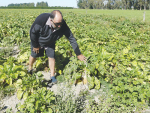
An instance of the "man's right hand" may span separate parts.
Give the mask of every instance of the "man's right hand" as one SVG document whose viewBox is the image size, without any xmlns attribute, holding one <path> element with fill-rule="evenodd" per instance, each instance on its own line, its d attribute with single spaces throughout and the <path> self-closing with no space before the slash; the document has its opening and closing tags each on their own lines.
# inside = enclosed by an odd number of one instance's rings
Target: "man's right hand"
<svg viewBox="0 0 150 113">
<path fill-rule="evenodd" d="M 33 50 L 37 55 L 39 52 L 40 47 L 36 48 L 33 48 Z"/>
</svg>

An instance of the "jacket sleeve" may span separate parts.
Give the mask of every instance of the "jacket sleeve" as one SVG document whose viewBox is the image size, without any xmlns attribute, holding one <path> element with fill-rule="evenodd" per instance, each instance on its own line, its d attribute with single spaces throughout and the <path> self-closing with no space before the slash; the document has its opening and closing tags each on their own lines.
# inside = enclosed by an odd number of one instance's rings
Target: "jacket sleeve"
<svg viewBox="0 0 150 113">
<path fill-rule="evenodd" d="M 74 37 L 70 29 L 67 25 L 66 23 L 65 25 L 65 29 L 64 34 L 70 42 L 71 45 L 74 51 L 77 56 L 81 54 L 80 50 L 75 38 Z"/>
<path fill-rule="evenodd" d="M 32 45 L 32 46 L 36 48 L 39 47 L 39 42 L 38 42 L 40 30 L 41 28 L 41 26 L 37 24 L 36 24 L 31 28 L 30 33 L 30 37 Z"/>
</svg>

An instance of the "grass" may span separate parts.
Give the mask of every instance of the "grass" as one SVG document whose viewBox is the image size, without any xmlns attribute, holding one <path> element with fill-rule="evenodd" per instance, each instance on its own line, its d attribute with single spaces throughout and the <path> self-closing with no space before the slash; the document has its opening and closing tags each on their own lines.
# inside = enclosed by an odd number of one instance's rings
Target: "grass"
<svg viewBox="0 0 150 113">
<path fill-rule="evenodd" d="M 118 16 L 122 16 L 128 18 L 132 20 L 139 20 L 143 21 L 143 15 L 145 11 L 145 21 L 149 22 L 150 20 L 149 21 L 150 15 L 150 10 L 145 10 L 147 11 L 141 10 L 142 11 L 138 10 L 108 10 L 94 9 L 71 9 L 67 10 L 65 9 L 61 9 L 62 12 L 71 12 L 71 11 L 75 13 L 88 14 L 103 15 Z"/>
<path fill-rule="evenodd" d="M 143 15 L 145 11 L 145 20 L 146 22 L 150 22 L 149 17 L 150 19 L 150 10 L 145 10 L 147 11 L 143 10 L 110 10 L 94 9 L 58 9 L 63 13 L 73 12 L 76 13 L 87 14 L 102 15 L 118 16 L 122 16 L 132 20 L 138 20 L 143 21 Z M 54 9 L 18 9 L 21 11 L 30 11 L 28 12 L 32 11 L 33 13 L 36 12 L 44 13 L 46 12 L 50 12 Z M 9 9 L 0 9 L 0 13 L 2 10 L 2 12 L 6 11 L 7 12 L 11 10 Z M 0 22 L 2 22 L 3 21 L 1 17 L 0 18 Z M 17 9 L 10 9 L 13 10 L 19 10 Z"/>
</svg>

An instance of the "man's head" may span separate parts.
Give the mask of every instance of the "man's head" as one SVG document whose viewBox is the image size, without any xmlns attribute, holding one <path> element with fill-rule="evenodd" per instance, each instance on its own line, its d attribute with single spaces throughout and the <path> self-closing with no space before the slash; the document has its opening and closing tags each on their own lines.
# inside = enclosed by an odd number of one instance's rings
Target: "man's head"
<svg viewBox="0 0 150 113">
<path fill-rule="evenodd" d="M 52 27 L 57 30 L 60 29 L 61 26 L 63 22 L 63 18 L 62 14 L 59 10 L 56 10 L 52 11 L 50 16 L 51 20 Z"/>
</svg>

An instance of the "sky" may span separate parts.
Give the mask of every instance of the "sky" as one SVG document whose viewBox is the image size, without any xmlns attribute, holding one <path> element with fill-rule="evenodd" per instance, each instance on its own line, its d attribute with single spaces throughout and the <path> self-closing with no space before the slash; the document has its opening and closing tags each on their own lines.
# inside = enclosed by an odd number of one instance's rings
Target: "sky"
<svg viewBox="0 0 150 113">
<path fill-rule="evenodd" d="M 70 7 L 78 8 L 77 7 L 77 0 L 46 0 L 48 1 L 42 0 L 3 0 L 3 2 L 0 2 L 0 6 L 8 6 L 8 4 L 15 3 L 13 4 L 18 3 L 35 3 L 35 6 L 37 2 L 43 2 L 41 1 L 47 2 L 49 6 L 62 6 L 67 7 L 65 6 Z"/>
</svg>

